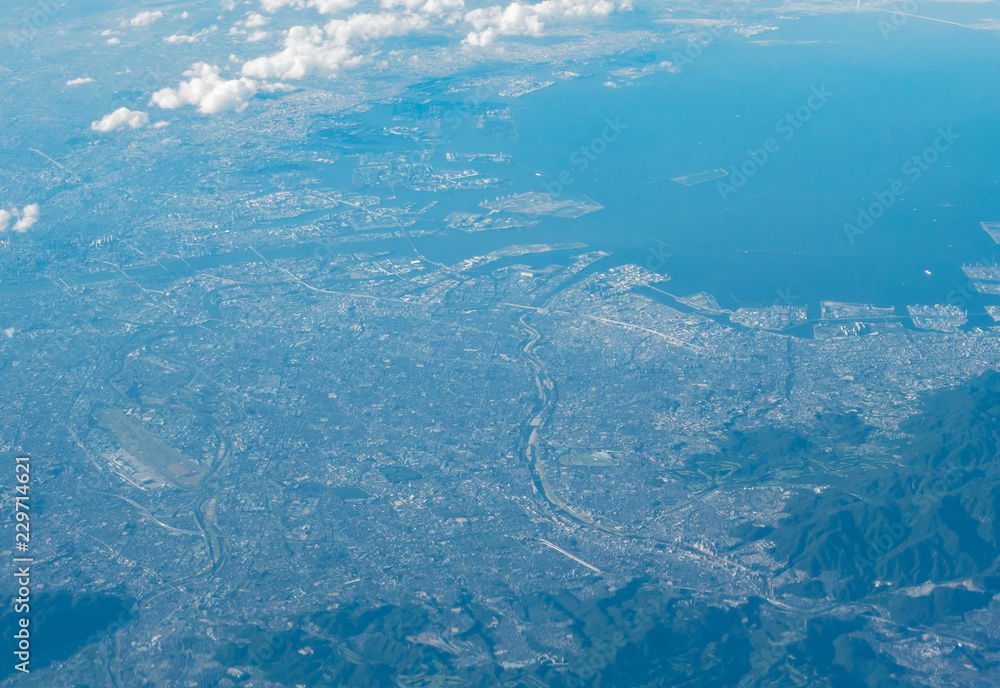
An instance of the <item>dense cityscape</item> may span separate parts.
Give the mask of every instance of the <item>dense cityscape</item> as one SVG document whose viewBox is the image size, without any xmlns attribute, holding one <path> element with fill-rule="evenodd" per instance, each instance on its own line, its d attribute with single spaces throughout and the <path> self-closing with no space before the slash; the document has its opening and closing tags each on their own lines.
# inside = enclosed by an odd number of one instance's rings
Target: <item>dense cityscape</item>
<svg viewBox="0 0 1000 688">
<path fill-rule="evenodd" d="M 684 110 L 654 110 L 714 76 L 728 94 L 730 50 L 832 50 L 785 28 L 785 6 L 651 7 L 573 0 L 474 9 L 459 2 L 385 2 L 363 15 L 348 2 L 266 0 L 258 3 L 115 4 L 97 11 L 38 4 L 47 24 L 7 27 L 0 209 L 0 443 L 12 467 L 3 484 L 5 555 L 23 578 L 8 577 L 3 632 L 12 638 L 2 685 L 151 687 L 474 686 L 988 686 L 1000 683 L 1000 594 L 995 421 L 1000 405 L 1000 221 L 990 196 L 973 220 L 950 212 L 966 185 L 952 180 L 951 148 L 899 198 L 900 223 L 903 250 L 889 258 L 890 220 L 846 241 L 841 225 L 879 205 L 878 193 L 849 191 L 814 239 L 779 222 L 820 201 L 775 200 L 767 174 L 837 196 L 779 156 L 830 141 L 826 130 L 804 131 L 752 171 L 699 152 L 715 131 Z M 824 3 L 792 13 L 803 21 L 834 22 L 911 21 L 871 3 Z M 768 108 L 728 151 L 735 163 L 775 126 Z M 640 134 L 668 119 L 691 146 L 688 158 Z M 817 121 L 867 93 L 837 84 L 830 104 L 806 108 Z M 317 12 L 330 22 L 310 38 L 280 20 Z M 821 70 L 787 86 L 805 97 L 831 76 Z M 157 49 L 128 67 L 99 51 Z M 296 39 L 339 61 L 325 75 Z M 931 149 L 940 127 L 921 124 L 919 148 Z M 456 25 L 466 27 L 461 50 L 441 47 Z M 780 96 L 773 111 L 800 113 L 798 96 Z M 76 106 L 67 93 L 105 88 Z M 285 52 L 256 54 L 282 35 Z"/>
</svg>

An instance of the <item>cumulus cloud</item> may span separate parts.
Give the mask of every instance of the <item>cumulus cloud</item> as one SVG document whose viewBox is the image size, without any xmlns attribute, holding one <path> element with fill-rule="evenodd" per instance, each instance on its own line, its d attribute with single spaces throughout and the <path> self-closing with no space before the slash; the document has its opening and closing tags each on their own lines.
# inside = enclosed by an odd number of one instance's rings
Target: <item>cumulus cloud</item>
<svg viewBox="0 0 1000 688">
<path fill-rule="evenodd" d="M 242 111 L 259 89 L 259 85 L 254 81 L 246 77 L 228 80 L 220 77 L 220 67 L 202 62 L 194 64 L 191 69 L 184 72 L 184 76 L 189 77 L 188 81 L 180 83 L 177 88 L 165 88 L 153 93 L 151 103 L 165 109 L 175 109 L 185 105 L 195 105 L 202 114 L 214 114 L 228 110 Z"/>
<path fill-rule="evenodd" d="M 147 26 L 151 24 L 164 16 L 163 11 L 144 11 L 139 13 L 126 23 L 127 25 L 135 27 L 140 26 Z M 122 25 L 126 25 L 125 21 Z"/>
<path fill-rule="evenodd" d="M 271 13 L 275 12 L 287 6 L 291 6 L 297 9 L 301 9 L 305 7 L 303 0 L 261 0 L 260 4 L 263 11 Z"/>
<path fill-rule="evenodd" d="M 464 0 L 381 0 L 381 6 L 385 9 L 393 9 L 401 7 L 410 12 L 417 12 L 433 16 L 447 16 L 449 21 L 456 21 L 461 18 L 460 11 L 465 8 Z"/>
<path fill-rule="evenodd" d="M 163 38 L 164 42 L 172 44 L 193 43 L 198 42 L 205 36 L 217 31 L 218 27 L 214 24 L 213 26 L 193 34 L 188 35 L 184 34 L 176 34 Z"/>
<path fill-rule="evenodd" d="M 499 35 L 541 35 L 546 23 L 607 16 L 617 8 L 622 9 L 631 0 L 546 0 L 536 5 L 513 3 L 505 8 L 500 5 L 463 14 L 466 0 L 378 0 L 383 11 L 354 13 L 342 18 L 332 18 L 323 25 L 296 25 L 284 32 L 282 50 L 243 62 L 239 78 L 223 79 L 219 67 L 201 61 L 183 74 L 188 79 L 173 88 L 163 88 L 153 94 L 150 104 L 169 109 L 193 104 L 203 115 L 232 110 L 241 111 L 256 94 L 271 88 L 285 88 L 268 82 L 280 80 L 301 80 L 311 75 L 336 76 L 343 70 L 362 64 L 368 54 L 361 48 L 366 43 L 410 34 L 427 28 L 432 21 L 450 23 L 464 19 L 474 29 L 465 42 L 483 46 Z M 357 0 L 259 0 L 262 12 L 273 12 L 286 8 L 297 10 L 312 8 L 323 14 L 340 12 L 355 6 Z M 230 28 L 229 36 L 243 35 L 250 42 L 261 41 L 273 35 L 259 28 L 270 23 L 270 17 L 252 11 Z M 172 36 L 166 39 L 171 42 L 187 41 L 185 36 Z"/>
<path fill-rule="evenodd" d="M 324 28 L 297 26 L 289 30 L 285 38 L 284 51 L 252 60 L 244 64 L 242 72 L 245 77 L 264 79 L 301 79 L 314 72 L 326 75 L 335 75 L 344 67 L 354 66 L 362 61 L 363 57 L 355 54 L 353 44 L 394 36 L 401 36 L 428 26 L 427 19 L 418 15 L 387 13 L 377 14 L 359 13 L 344 19 L 331 20 Z"/>
<path fill-rule="evenodd" d="M 267 24 L 270 19 L 258 13 L 250 12 L 242 24 L 248 28 L 258 28 Z"/>
<path fill-rule="evenodd" d="M 270 19 L 260 14 L 251 12 L 244 21 L 238 21 L 229 31 L 230 36 L 242 35 L 247 37 L 248 42 L 257 42 L 265 39 L 269 37 L 270 33 L 259 28 L 267 24 Z"/>
<path fill-rule="evenodd" d="M 290 85 L 278 82 L 272 83 L 263 82 L 258 84 L 261 91 L 268 93 L 286 92 L 295 90 L 295 87 Z"/>
<path fill-rule="evenodd" d="M 100 120 L 92 122 L 90 129 L 101 132 L 107 132 L 116 130 L 127 126 L 132 129 L 136 129 L 145 126 L 149 120 L 147 113 L 143 112 L 130 110 L 129 108 L 123 107 L 107 115 Z"/>
<path fill-rule="evenodd" d="M 345 11 L 352 8 L 357 4 L 356 0 L 308 0 L 307 5 L 314 8 L 321 14 L 334 14 Z"/>
<path fill-rule="evenodd" d="M 24 207 L 20 213 L 20 217 L 13 227 L 13 230 L 19 232 L 25 232 L 36 223 L 40 215 L 40 206 L 36 203 Z"/>
<path fill-rule="evenodd" d="M 493 42 L 497 36 L 542 36 L 547 25 L 607 17 L 617 8 L 612 0 L 544 0 L 542 2 L 532 5 L 515 1 L 505 7 L 499 5 L 470 11 L 465 16 L 465 21 L 471 25 L 474 30 L 467 35 L 463 43 L 473 46 L 485 46 Z M 631 9 L 631 0 L 626 0 L 619 5 L 617 9 L 626 10 Z"/>
<path fill-rule="evenodd" d="M 357 0 L 261 0 L 261 7 L 263 11 L 271 13 L 275 12 L 285 7 L 289 7 L 293 9 L 300 10 L 310 7 L 315 9 L 322 14 L 333 14 L 345 11 L 352 8 L 357 4 Z"/>
<path fill-rule="evenodd" d="M 250 60 L 242 66 L 243 76 L 261 79 L 277 78 L 290 79 L 300 79 L 315 71 L 327 74 L 335 74 L 354 57 L 353 52 L 349 47 L 335 45 L 328 40 L 323 30 L 316 26 L 309 27 L 297 26 L 291 28 L 286 34 L 283 50 L 279 53 Z"/>
<path fill-rule="evenodd" d="M 230 28 L 229 35 L 234 36 L 240 35 L 245 36 L 247 41 L 252 43 L 261 41 L 267 39 L 271 33 L 260 29 L 249 32 L 243 29 L 240 29 L 235 26 Z"/>
<path fill-rule="evenodd" d="M 427 19 L 410 15 L 400 15 L 392 13 L 375 14 L 359 13 L 342 20 L 331 20 L 323 29 L 337 45 L 346 45 L 352 42 L 362 42 L 394 36 L 400 36 L 427 26 Z"/>
<path fill-rule="evenodd" d="M 66 82 L 65 86 L 74 86 L 81 85 L 94 82 L 94 78 L 84 77 L 72 79 Z"/>
<path fill-rule="evenodd" d="M 28 205 L 19 210 L 16 207 L 10 210 L 0 209 L 0 232 L 6 232 L 12 220 L 16 220 L 12 228 L 16 232 L 25 232 L 36 223 L 40 215 L 40 208 L 37 203 Z"/>
<path fill-rule="evenodd" d="M 121 42 L 120 38 L 116 37 L 112 37 L 112 38 L 107 39 L 106 43 L 109 45 L 116 46 L 114 45 L 119 45 Z"/>
</svg>

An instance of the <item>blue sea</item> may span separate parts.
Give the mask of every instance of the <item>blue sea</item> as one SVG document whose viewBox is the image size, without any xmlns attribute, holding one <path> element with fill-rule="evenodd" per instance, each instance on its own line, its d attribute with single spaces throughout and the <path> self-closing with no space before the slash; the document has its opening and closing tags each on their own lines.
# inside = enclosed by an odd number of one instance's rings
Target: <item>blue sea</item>
<svg viewBox="0 0 1000 688">
<path fill-rule="evenodd" d="M 626 58 L 612 65 L 596 61 L 572 67 L 585 77 L 566 81 L 511 101 L 519 135 L 516 141 L 483 140 L 482 146 L 512 154 L 519 166 L 503 166 L 514 182 L 501 192 L 545 191 L 564 169 L 574 174 L 565 196 L 589 196 L 605 209 L 575 220 L 548 218 L 516 238 L 518 243 L 579 241 L 614 253 L 618 261 L 660 266 L 655 257 L 670 252 L 659 271 L 669 273 L 672 293 L 712 292 L 724 307 L 781 302 L 788 297 L 814 308 L 820 300 L 858 301 L 886 305 L 956 302 L 980 314 L 991 297 L 969 297 L 962 264 L 1000 259 L 1000 249 L 980 227 L 980 221 L 1000 220 L 1000 88 L 1000 37 L 990 32 L 911 17 L 889 32 L 892 16 L 881 11 L 812 16 L 751 37 L 721 36 L 678 72 L 663 70 L 616 88 L 606 85 L 609 70 L 629 65 Z M 420 250 L 440 260 L 510 245 L 510 232 L 419 239 Z M 671 178 L 718 168 L 736 170 L 771 139 L 771 152 L 737 190 L 723 197 L 718 183 L 734 183 L 735 176 L 687 187 Z M 601 135 L 610 119 L 627 127 L 581 174 L 572 154 Z M 849 240 L 844 226 L 891 189 L 894 181 L 905 186 L 867 230 Z M 491 193 L 461 192 L 448 203 L 472 210 Z M 654 61 L 675 60 L 684 44 L 657 49 Z M 809 98 L 818 91 L 829 93 L 818 107 Z"/>
</svg>

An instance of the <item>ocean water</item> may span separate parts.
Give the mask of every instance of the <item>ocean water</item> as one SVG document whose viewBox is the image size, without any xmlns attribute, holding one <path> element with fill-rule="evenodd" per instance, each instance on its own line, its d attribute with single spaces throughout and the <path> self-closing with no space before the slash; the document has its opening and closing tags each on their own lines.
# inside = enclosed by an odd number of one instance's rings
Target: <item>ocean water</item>
<svg viewBox="0 0 1000 688">
<path fill-rule="evenodd" d="M 617 88 L 605 85 L 608 67 L 597 62 L 570 67 L 592 76 L 558 84 L 512 101 L 518 132 L 517 141 L 483 141 L 483 146 L 512 153 L 519 167 L 502 170 L 514 179 L 502 192 L 544 191 L 561 170 L 570 170 L 574 178 L 563 194 L 590 196 L 606 209 L 575 220 L 549 218 L 516 238 L 521 243 L 580 241 L 614 252 L 619 260 L 656 265 L 657 250 L 672 253 L 659 270 L 669 273 L 674 293 L 711 291 L 724 306 L 780 302 L 788 296 L 814 307 L 823 299 L 892 304 L 957 302 L 979 313 L 989 297 L 960 297 L 967 282 L 960 265 L 1000 257 L 1000 249 L 978 225 L 982 220 L 1000 220 L 1000 89 L 996 89 L 1000 37 L 986 31 L 912 18 L 884 37 L 878 20 L 892 21 L 888 13 L 851 13 L 810 17 L 750 38 L 727 36 L 710 45 L 678 74 L 662 71 Z M 724 198 L 715 181 L 688 187 L 670 178 L 716 168 L 736 169 L 770 138 L 777 144 L 740 189 Z M 510 244 L 510 232 L 418 240 L 422 251 L 441 260 Z M 905 187 L 867 231 L 850 241 L 843 227 L 882 193 L 883 199 L 894 179 Z M 601 135 L 608 117 L 628 126 L 583 172 L 570 156 Z M 474 210 L 476 202 L 497 193 L 464 192 L 450 195 L 449 207 Z M 920 167 L 906 164 L 932 147 L 943 131 L 958 135 Z M 816 89 L 830 93 L 825 102 L 809 110 L 809 97 Z M 674 48 L 657 50 L 656 61 L 671 59 Z"/>
</svg>

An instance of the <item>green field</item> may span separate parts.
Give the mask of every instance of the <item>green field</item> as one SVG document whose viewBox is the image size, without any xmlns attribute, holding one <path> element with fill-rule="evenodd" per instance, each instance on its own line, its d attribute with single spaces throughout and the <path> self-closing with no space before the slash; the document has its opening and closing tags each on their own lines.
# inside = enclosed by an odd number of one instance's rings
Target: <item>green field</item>
<svg viewBox="0 0 1000 688">
<path fill-rule="evenodd" d="M 559 457 L 559 464 L 566 466 L 607 467 L 618 466 L 618 461 L 611 453 L 601 450 L 577 450 Z"/>
<path fill-rule="evenodd" d="M 368 492 L 356 486 L 334 487 L 334 493 L 341 499 L 345 501 L 354 500 L 362 500 L 370 498 L 371 496 Z"/>
<path fill-rule="evenodd" d="M 484 545 L 489 548 L 506 549 L 511 547 L 517 542 L 504 535 L 493 533 L 480 533 L 478 536 Z"/>
<path fill-rule="evenodd" d="M 385 479 L 391 483 L 395 484 L 417 480 L 423 477 L 420 473 L 406 467 L 398 466 L 386 466 L 381 468 L 381 472 Z"/>
<path fill-rule="evenodd" d="M 204 474 L 203 468 L 196 462 L 185 456 L 158 437 L 139 425 L 120 410 L 105 409 L 97 412 L 96 416 L 101 426 L 113 432 L 121 447 L 145 467 L 156 472 L 168 482 L 176 487 L 188 489 L 196 488 Z"/>
</svg>

